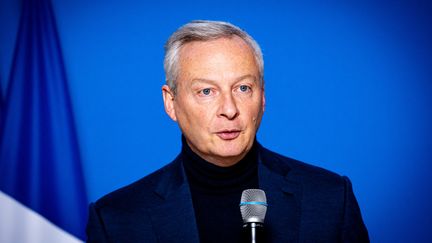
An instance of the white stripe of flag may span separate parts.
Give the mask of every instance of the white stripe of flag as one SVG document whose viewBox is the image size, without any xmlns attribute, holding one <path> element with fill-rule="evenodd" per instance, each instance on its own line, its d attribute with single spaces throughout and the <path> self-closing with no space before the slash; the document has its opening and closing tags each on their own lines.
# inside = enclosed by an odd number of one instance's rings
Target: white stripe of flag
<svg viewBox="0 0 432 243">
<path fill-rule="evenodd" d="M 0 191 L 0 242 L 3 243 L 60 243 L 78 243 L 83 241 L 65 231 L 53 224 L 37 213 L 23 205 L 6 194 Z"/>
</svg>

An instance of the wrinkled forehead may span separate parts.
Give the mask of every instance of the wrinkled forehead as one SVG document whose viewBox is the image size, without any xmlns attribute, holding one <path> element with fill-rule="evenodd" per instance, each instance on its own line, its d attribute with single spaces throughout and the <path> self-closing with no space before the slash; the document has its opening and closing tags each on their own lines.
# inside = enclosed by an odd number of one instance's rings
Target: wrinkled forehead
<svg viewBox="0 0 432 243">
<path fill-rule="evenodd" d="M 191 51 L 199 51 L 207 54 L 211 53 L 213 49 L 211 48 L 216 46 L 222 48 L 229 49 L 235 47 L 241 49 L 247 49 L 253 56 L 253 49 L 242 39 L 235 35 L 223 37 L 207 40 L 196 40 L 190 41 L 184 44 L 180 47 L 179 54 L 179 59 L 186 57 L 190 54 Z M 197 54 L 196 52 L 193 54 Z"/>
</svg>

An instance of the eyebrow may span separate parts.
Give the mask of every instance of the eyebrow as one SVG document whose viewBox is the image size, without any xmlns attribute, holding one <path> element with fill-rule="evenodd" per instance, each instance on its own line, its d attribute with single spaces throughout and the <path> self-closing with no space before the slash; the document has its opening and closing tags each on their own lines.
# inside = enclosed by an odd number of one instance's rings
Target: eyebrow
<svg viewBox="0 0 432 243">
<path fill-rule="evenodd" d="M 209 79 L 208 79 L 197 78 L 192 80 L 192 85 L 196 84 L 194 83 L 200 82 L 212 84 L 217 84 L 217 81 Z M 257 82 L 255 76 L 251 75 L 252 74 L 249 74 L 241 76 L 234 81 L 237 82 L 238 82 L 245 79 L 250 78 L 256 83 Z"/>
</svg>

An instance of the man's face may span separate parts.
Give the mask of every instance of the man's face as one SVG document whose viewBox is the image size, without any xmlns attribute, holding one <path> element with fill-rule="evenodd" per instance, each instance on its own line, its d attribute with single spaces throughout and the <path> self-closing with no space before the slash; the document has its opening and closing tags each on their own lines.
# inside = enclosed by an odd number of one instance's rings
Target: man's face
<svg viewBox="0 0 432 243">
<path fill-rule="evenodd" d="M 230 166 L 242 159 L 251 148 L 264 111 L 265 101 L 264 93 L 259 80 L 259 71 L 251 48 L 239 37 L 232 37 L 203 42 L 191 42 L 182 47 L 179 58 L 179 72 L 177 80 L 177 91 L 175 96 L 167 85 L 163 86 L 163 93 L 166 112 L 173 120 L 177 121 L 191 149 L 201 157 L 214 164 L 221 166 Z"/>
</svg>

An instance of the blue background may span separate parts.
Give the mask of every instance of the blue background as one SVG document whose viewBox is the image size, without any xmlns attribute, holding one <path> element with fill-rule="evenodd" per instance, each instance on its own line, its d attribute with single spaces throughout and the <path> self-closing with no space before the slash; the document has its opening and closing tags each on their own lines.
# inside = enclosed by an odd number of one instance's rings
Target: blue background
<svg viewBox="0 0 432 243">
<path fill-rule="evenodd" d="M 108 1 L 88 0 L 53 0 L 73 104 L 89 198 L 93 201 L 111 191 L 136 180 L 171 161 L 180 150 L 180 131 L 164 112 L 161 95 L 161 87 L 164 83 L 163 62 L 163 45 L 170 34 L 181 25 L 193 19 L 212 19 L 229 21 L 247 30 L 260 44 L 264 52 L 267 105 L 258 139 L 265 146 L 282 154 L 350 176 L 353 184 L 372 242 L 426 242 L 432 240 L 432 181 L 431 177 L 432 161 L 432 57 L 432 3 L 428 1 L 342 1 L 338 2 L 304 1 L 300 3 L 280 1 L 179 1 L 155 3 L 135 0 Z M 20 3 L 15 0 L 0 0 L 0 79 L 3 95 L 6 88 L 19 19 Z"/>
</svg>

